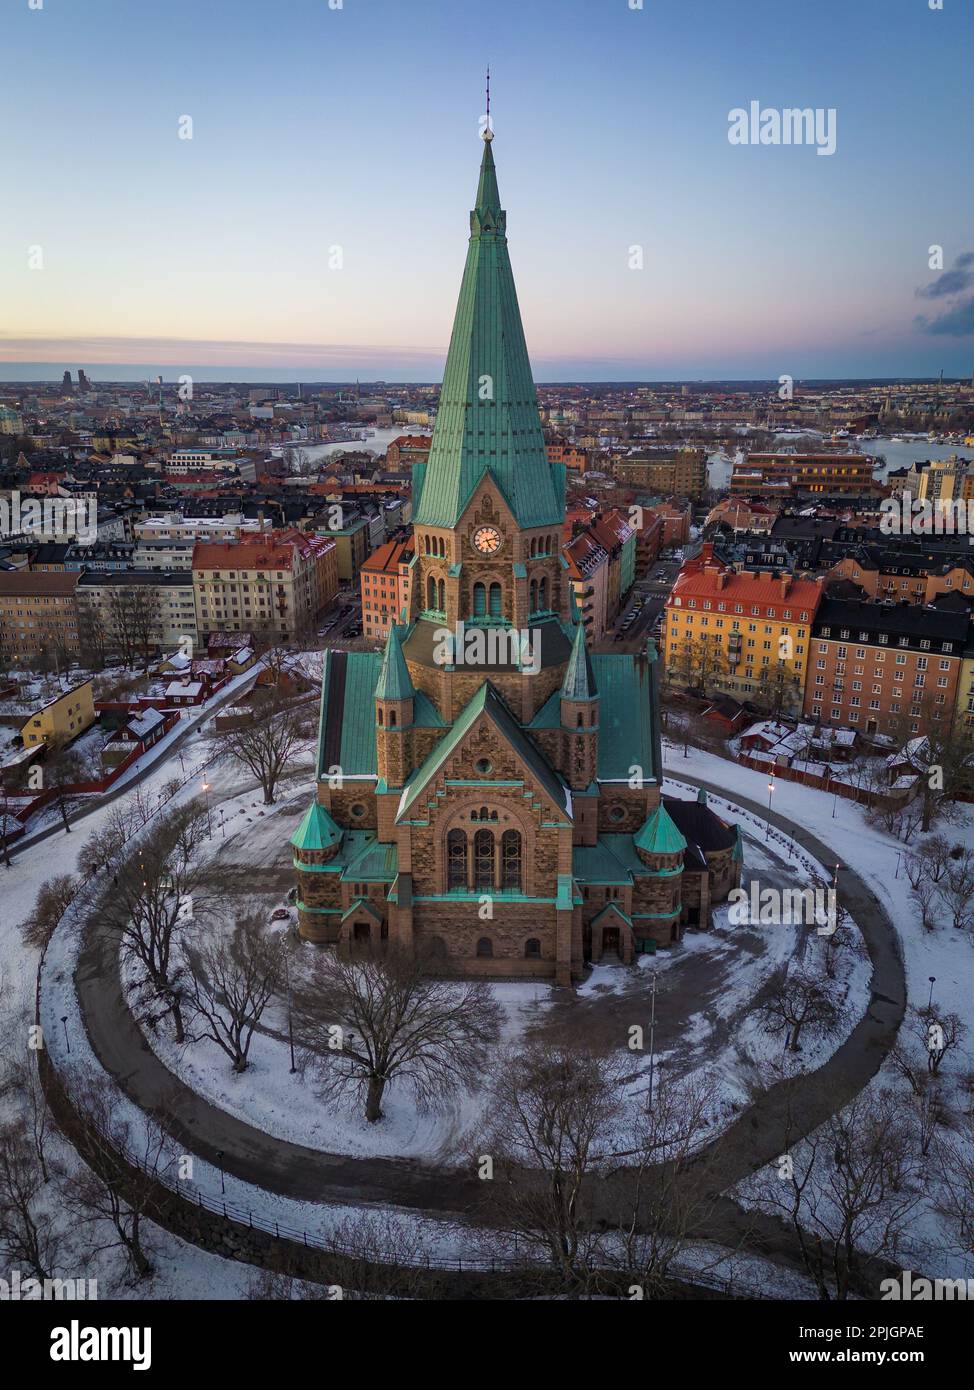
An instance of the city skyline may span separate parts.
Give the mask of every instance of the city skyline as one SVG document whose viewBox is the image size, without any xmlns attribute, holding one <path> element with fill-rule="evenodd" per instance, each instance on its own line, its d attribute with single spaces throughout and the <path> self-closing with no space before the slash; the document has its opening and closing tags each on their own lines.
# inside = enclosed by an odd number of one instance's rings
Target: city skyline
<svg viewBox="0 0 974 1390">
<path fill-rule="evenodd" d="M 743 20 L 709 2 L 667 11 L 539 2 L 528 16 L 508 2 L 492 6 L 490 29 L 470 39 L 471 5 L 427 5 L 420 30 L 407 9 L 382 2 L 333 10 L 315 0 L 298 0 L 279 15 L 269 44 L 263 6 L 212 3 L 203 14 L 179 0 L 162 15 L 130 15 L 111 0 L 92 0 L 69 13 L 52 6 L 10 14 L 10 105 L 31 113 L 10 159 L 10 185 L 26 187 L 2 234 L 3 323 L 0 327 L 0 378 L 35 379 L 82 365 L 97 379 L 192 372 L 210 379 L 439 381 L 464 245 L 456 207 L 473 205 L 470 165 L 483 102 L 483 66 L 493 66 L 495 147 L 532 367 L 538 381 L 726 380 L 968 376 L 974 361 L 973 196 L 951 177 L 964 156 L 961 65 L 972 16 L 900 0 L 866 0 L 851 13 L 835 0 L 781 15 L 779 5 L 753 0 L 742 23 L 753 41 L 724 63 Z M 727 137 L 730 112 L 759 105 L 836 111 L 835 154 L 819 159 L 814 148 L 733 145 Z M 110 38 L 116 57 L 111 99 L 89 76 L 89 62 Z M 28 269 L 28 250 L 40 247 L 44 269 Z M 942 269 L 929 267 L 931 246 L 943 247 Z M 283 81 L 267 62 L 286 51 Z M 193 139 L 179 139 L 179 121 L 189 115 Z M 432 65 L 436 82 L 413 80 Z"/>
</svg>

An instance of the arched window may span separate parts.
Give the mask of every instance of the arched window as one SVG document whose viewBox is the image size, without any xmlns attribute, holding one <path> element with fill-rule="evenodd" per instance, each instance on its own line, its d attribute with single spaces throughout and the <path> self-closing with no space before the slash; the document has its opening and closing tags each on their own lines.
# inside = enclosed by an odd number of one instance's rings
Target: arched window
<svg viewBox="0 0 974 1390">
<path fill-rule="evenodd" d="M 580 711 L 577 716 L 577 728 L 582 729 L 584 726 L 584 714 Z"/>
<path fill-rule="evenodd" d="M 530 586 L 530 611 L 533 613 L 538 611 L 537 602 L 537 582 L 532 579 Z"/>
<path fill-rule="evenodd" d="M 379 726 L 383 726 L 384 721 L 383 714 L 383 710 L 381 705 L 378 710 L 378 722 Z"/>
<path fill-rule="evenodd" d="M 514 830 L 508 830 L 503 833 L 501 849 L 502 857 L 502 877 L 501 882 L 502 888 L 511 891 L 520 891 L 522 882 L 522 862 L 521 839 L 520 833 Z"/>
<path fill-rule="evenodd" d="M 480 582 L 476 582 L 473 588 L 473 613 L 475 617 L 482 617 L 486 615 L 486 586 Z"/>
<path fill-rule="evenodd" d="M 445 958 L 448 954 L 446 944 L 443 938 L 437 935 L 429 937 L 428 944 L 429 955 L 432 959 L 441 960 Z"/>
<path fill-rule="evenodd" d="M 427 610 L 434 610 L 436 606 L 436 581 L 434 577 L 430 576 L 427 581 Z"/>
<path fill-rule="evenodd" d="M 541 578 L 539 585 L 539 606 L 538 611 L 547 611 L 548 605 L 548 585 L 546 576 Z"/>
<path fill-rule="evenodd" d="M 397 727 L 397 716 L 395 710 L 390 710 L 389 715 L 389 727 L 393 728 Z"/>
<path fill-rule="evenodd" d="M 474 835 L 474 865 L 475 887 L 478 892 L 491 892 L 494 887 L 495 846 L 493 832 L 487 829 L 480 829 Z"/>
<path fill-rule="evenodd" d="M 502 592 L 501 585 L 495 582 L 490 585 L 489 594 L 489 608 L 490 616 L 494 618 L 500 618 L 502 615 Z"/>
<path fill-rule="evenodd" d="M 537 538 L 532 538 L 530 542 L 530 555 L 532 558 L 536 556 L 537 552 Z"/>
<path fill-rule="evenodd" d="M 531 958 L 536 959 L 541 957 L 541 944 L 539 939 L 535 938 L 530 938 L 525 942 L 524 954 L 526 958 Z"/>
<path fill-rule="evenodd" d="M 448 891 L 463 890 L 467 889 L 467 838 L 464 830 L 454 829 L 449 832 L 447 838 L 447 883 Z"/>
<path fill-rule="evenodd" d="M 438 610 L 442 612 L 445 611 L 445 581 L 441 578 L 438 583 Z"/>
<path fill-rule="evenodd" d="M 486 957 L 488 958 L 493 956 L 493 947 L 491 939 L 487 937 L 482 937 L 477 941 L 476 954 L 479 957 Z"/>
</svg>

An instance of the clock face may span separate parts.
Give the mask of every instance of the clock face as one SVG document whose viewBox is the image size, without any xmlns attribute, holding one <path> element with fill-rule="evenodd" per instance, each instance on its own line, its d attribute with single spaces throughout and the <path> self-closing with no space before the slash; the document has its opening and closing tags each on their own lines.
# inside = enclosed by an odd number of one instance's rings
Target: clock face
<svg viewBox="0 0 974 1390">
<path fill-rule="evenodd" d="M 482 553 L 488 555 L 495 553 L 499 548 L 501 541 L 500 533 L 493 527 L 486 526 L 478 529 L 474 535 L 474 546 Z"/>
</svg>

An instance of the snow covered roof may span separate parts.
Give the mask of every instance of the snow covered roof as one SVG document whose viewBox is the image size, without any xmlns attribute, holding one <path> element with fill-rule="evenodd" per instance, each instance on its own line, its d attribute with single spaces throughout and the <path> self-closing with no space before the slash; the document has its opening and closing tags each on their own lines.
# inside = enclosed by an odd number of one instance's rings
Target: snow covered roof
<svg viewBox="0 0 974 1390">
<path fill-rule="evenodd" d="M 203 688 L 202 683 L 197 681 L 184 683 L 177 681 L 169 683 L 164 693 L 165 698 L 173 698 L 179 696 L 192 696 L 200 694 Z"/>
<path fill-rule="evenodd" d="M 126 728 L 138 738 L 143 738 L 164 722 L 164 717 L 159 710 L 150 708 L 146 710 L 140 715 L 128 721 Z"/>
</svg>

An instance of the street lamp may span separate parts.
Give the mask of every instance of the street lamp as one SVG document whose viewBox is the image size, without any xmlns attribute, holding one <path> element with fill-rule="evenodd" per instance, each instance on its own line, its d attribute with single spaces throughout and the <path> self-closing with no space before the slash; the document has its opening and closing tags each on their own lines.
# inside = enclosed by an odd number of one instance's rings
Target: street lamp
<svg viewBox="0 0 974 1390">
<path fill-rule="evenodd" d="M 771 823 L 770 819 L 772 804 L 772 798 L 775 787 L 774 779 L 775 777 L 775 770 L 776 764 L 772 764 L 770 779 L 768 786 L 769 795 L 768 800 L 767 826 L 766 831 L 766 841 L 770 836 L 770 827 Z"/>
<path fill-rule="evenodd" d="M 928 1012 L 932 1007 L 932 999 L 933 987 L 936 982 L 936 977 L 932 976 L 927 978 L 929 979 L 930 989 L 928 1001 Z"/>
<path fill-rule="evenodd" d="M 208 792 L 210 788 L 210 784 L 204 778 L 201 785 L 204 797 L 207 818 L 208 834 L 208 838 L 212 838 L 212 833 L 210 813 L 208 798 Z"/>
<path fill-rule="evenodd" d="M 219 1149 L 216 1153 L 216 1157 L 220 1168 L 221 1178 L 221 1194 L 225 1196 L 225 1178 L 223 1162 L 224 1158 L 224 1151 Z"/>
<path fill-rule="evenodd" d="M 67 1028 L 67 1015 L 61 1016 L 67 1051 L 69 1053 L 71 1052 Z"/>
</svg>

